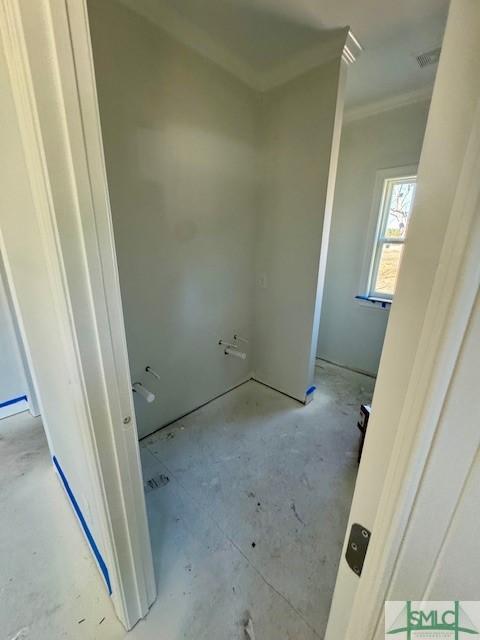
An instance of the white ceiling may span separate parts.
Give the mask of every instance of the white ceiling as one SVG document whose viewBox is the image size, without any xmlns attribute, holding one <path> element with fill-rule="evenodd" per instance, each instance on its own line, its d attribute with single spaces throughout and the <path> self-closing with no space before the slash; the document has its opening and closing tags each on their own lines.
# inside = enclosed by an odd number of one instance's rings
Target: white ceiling
<svg viewBox="0 0 480 640">
<path fill-rule="evenodd" d="M 348 26 L 362 45 L 363 51 L 356 63 L 349 69 L 347 89 L 347 105 L 353 107 L 403 93 L 417 90 L 433 83 L 436 66 L 419 69 L 414 56 L 441 45 L 449 0 L 121 0 L 126 5 L 173 32 L 179 24 L 191 26 L 192 41 L 202 33 L 209 42 L 208 50 L 224 58 L 225 66 L 246 72 L 265 73 L 334 39 L 338 33 L 338 28 Z M 175 27 L 168 29 L 169 24 Z"/>
<path fill-rule="evenodd" d="M 187 0 L 160 0 L 166 5 L 180 13 L 183 17 L 197 25 L 223 46 L 256 70 L 266 70 L 280 61 L 318 43 L 319 39 L 326 35 L 324 26 L 310 22 L 306 19 L 296 19 L 297 8 L 294 0 L 290 3 L 281 0 L 277 2 L 268 0 Z"/>
<path fill-rule="evenodd" d="M 365 23 L 358 15 L 358 26 L 354 15 L 351 19 L 352 29 L 359 39 L 363 47 L 362 53 L 355 64 L 349 68 L 347 84 L 347 105 L 351 107 L 365 104 L 397 95 L 412 92 L 433 84 L 437 65 L 421 68 L 417 65 L 416 56 L 420 53 L 434 49 L 441 45 L 448 11 L 448 0 L 399 0 L 395 3 L 391 0 L 369 0 L 371 23 Z M 357 4 L 362 5 L 367 4 L 364 0 L 360 0 Z M 388 18 L 384 11 L 386 6 L 389 8 Z"/>
</svg>

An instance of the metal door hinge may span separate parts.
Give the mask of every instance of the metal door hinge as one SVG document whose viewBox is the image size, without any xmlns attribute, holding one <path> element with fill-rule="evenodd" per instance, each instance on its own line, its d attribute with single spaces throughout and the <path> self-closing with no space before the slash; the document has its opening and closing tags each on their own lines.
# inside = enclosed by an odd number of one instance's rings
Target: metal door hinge
<svg viewBox="0 0 480 640">
<path fill-rule="evenodd" d="M 359 576 L 361 575 L 371 535 L 370 531 L 361 525 L 356 523 L 355 522 L 352 526 L 345 555 L 346 561 L 353 572 Z"/>
</svg>

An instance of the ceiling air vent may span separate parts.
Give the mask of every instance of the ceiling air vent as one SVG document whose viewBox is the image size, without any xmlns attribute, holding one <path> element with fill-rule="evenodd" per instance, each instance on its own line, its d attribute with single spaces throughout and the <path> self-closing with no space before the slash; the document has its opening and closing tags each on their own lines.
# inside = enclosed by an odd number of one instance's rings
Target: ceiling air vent
<svg viewBox="0 0 480 640">
<path fill-rule="evenodd" d="M 438 63 L 440 57 L 441 49 L 439 46 L 438 48 L 419 54 L 416 59 L 420 68 L 423 68 L 427 66 Z"/>
</svg>

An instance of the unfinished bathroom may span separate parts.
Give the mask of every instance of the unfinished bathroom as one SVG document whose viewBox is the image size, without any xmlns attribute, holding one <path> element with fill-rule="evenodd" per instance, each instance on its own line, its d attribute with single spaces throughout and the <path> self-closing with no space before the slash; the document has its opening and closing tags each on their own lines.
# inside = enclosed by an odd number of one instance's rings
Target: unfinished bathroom
<svg viewBox="0 0 480 640">
<path fill-rule="evenodd" d="M 357 416 L 361 403 L 371 401 L 374 379 L 326 363 L 315 368 L 321 307 L 347 68 L 360 48 L 347 27 L 319 33 L 283 17 L 236 5 L 235 30 L 231 5 L 218 6 L 218 28 L 237 55 L 221 56 L 191 32 L 205 14 L 197 3 L 125 3 L 91 0 L 88 9 L 108 183 L 152 544 L 160 599 L 156 613 L 177 632 L 185 627 L 199 638 L 207 625 L 226 631 L 249 610 L 261 629 L 263 616 L 295 638 L 324 632 L 357 470 Z M 221 606 L 207 614 L 219 599 Z"/>
<path fill-rule="evenodd" d="M 91 588 L 86 559 L 76 573 L 81 606 L 95 612 L 95 623 L 74 602 L 68 605 L 75 616 L 72 637 L 123 637 L 123 628 L 101 599 L 106 584 L 119 619 L 135 638 L 192 638 L 324 638 L 386 332 L 416 187 L 416 178 L 438 57 L 423 69 L 411 67 L 411 51 L 439 50 L 448 4 L 443 1 L 428 29 L 395 12 L 381 24 L 345 3 L 325 3 L 320 16 L 302 3 L 243 0 L 89 0 L 84 4 L 67 0 L 66 9 L 51 10 L 52 24 L 68 23 L 69 38 L 56 35 L 62 78 L 68 77 L 60 45 L 68 40 L 78 95 L 65 109 L 80 116 L 79 146 L 90 164 L 87 170 L 95 208 L 95 234 L 84 212 L 59 219 L 62 256 L 71 289 L 91 238 L 109 238 L 98 253 L 113 265 L 114 276 L 103 264 L 97 269 L 106 291 L 119 305 L 107 320 L 117 324 L 117 350 L 124 353 L 126 393 L 116 429 L 133 430 L 135 443 L 123 470 L 142 501 L 137 444 L 138 437 L 155 584 L 131 619 L 118 614 L 121 599 L 135 601 L 134 589 L 126 595 L 113 585 L 127 583 L 105 541 L 97 498 L 101 489 L 90 490 L 90 470 L 63 424 L 73 425 L 76 407 L 68 396 L 70 379 L 57 369 L 55 378 L 66 412 L 57 418 L 45 399 L 48 374 L 38 370 L 28 390 L 0 389 L 2 396 L 35 397 L 34 386 L 44 386 L 35 424 L 25 413 L 0 429 L 24 456 L 34 439 L 18 439 L 18 424 L 44 441 L 43 418 L 51 457 L 93 553 L 90 561 L 99 584 Z M 87 302 L 97 294 L 86 289 L 72 303 L 78 335 L 88 315 Z M 78 382 L 98 400 L 94 365 Z M 99 448 L 110 446 L 103 414 L 97 421 Z M 29 53 L 31 68 L 39 74 L 45 62 Z M 142 518 L 143 503 L 131 518 L 131 532 Z M 119 457 L 101 468 L 103 473 L 123 464 Z M 105 367 L 106 386 L 120 369 Z M 93 332 L 79 346 L 90 354 Z M 74 244 L 78 225 L 87 240 Z M 51 465 L 45 440 L 43 467 Z M 389 54 L 400 61 L 395 76 Z M 16 225 L 9 219 L 13 247 Z M 12 250 L 5 260 L 16 266 Z"/>
<path fill-rule="evenodd" d="M 358 467 L 359 432 L 357 426 L 360 405 L 370 405 L 389 309 L 361 310 L 369 327 L 375 326 L 372 362 L 357 365 L 330 357 L 316 358 L 322 341 L 321 314 L 347 76 L 362 48 L 348 27 L 318 30 L 295 21 L 291 14 L 243 3 L 212 3 L 208 13 L 194 1 L 152 3 L 89 0 L 88 9 L 101 125 L 136 415 L 159 597 L 155 612 L 174 634 L 185 628 L 198 638 L 210 625 L 218 638 L 250 612 L 259 628 L 268 621 L 270 637 L 323 637 Z M 429 104 L 425 101 L 406 108 L 415 111 L 415 131 L 407 134 L 400 166 L 417 163 Z"/>
</svg>

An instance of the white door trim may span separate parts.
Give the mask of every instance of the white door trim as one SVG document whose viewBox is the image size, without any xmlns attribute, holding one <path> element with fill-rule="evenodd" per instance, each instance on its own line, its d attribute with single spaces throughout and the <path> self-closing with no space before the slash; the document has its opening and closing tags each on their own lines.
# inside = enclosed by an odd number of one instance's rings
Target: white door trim
<svg viewBox="0 0 480 640">
<path fill-rule="evenodd" d="M 380 630 L 384 606 L 404 537 L 436 435 L 439 421 L 480 286 L 480 188 L 480 103 L 476 113 L 436 274 L 419 344 L 375 521 L 368 553 L 350 616 L 346 640 L 372 640 Z M 448 497 L 454 507 L 459 497 L 456 493 Z M 466 474 L 471 462 L 467 457 L 464 462 Z M 472 441 L 472 451 L 476 450 L 478 443 L 476 439 Z M 435 484 L 435 478 L 430 472 L 428 481 Z M 446 533 L 449 522 L 443 524 Z M 441 541 L 443 536 L 441 531 L 437 537 Z"/>
<path fill-rule="evenodd" d="M 34 12 L 31 5 L 17 0 L 0 0 L 0 27 L 36 210 L 48 249 L 50 271 L 69 353 L 72 379 L 78 381 L 77 406 L 87 427 L 83 436 L 89 456 L 86 461 L 97 495 L 99 513 L 103 514 L 103 536 L 107 551 L 113 591 L 112 599 L 118 616 L 128 630 L 146 614 L 156 595 L 156 591 L 144 496 L 123 318 L 104 164 L 85 1 L 37 0 Z M 77 292 L 68 262 L 71 258 L 62 251 L 62 236 L 56 215 L 67 200 L 73 203 L 83 250 L 79 271 L 86 281 L 87 301 L 92 310 L 93 332 L 83 335 L 82 323 L 75 305 L 85 292 Z M 64 154 L 69 180 L 64 180 L 61 186 L 67 195 L 64 202 L 54 186 L 52 143 L 59 139 L 55 152 Z M 34 59 L 49 60 L 41 72 L 31 73 Z M 46 91 L 53 84 L 57 90 L 54 97 Z"/>
</svg>

